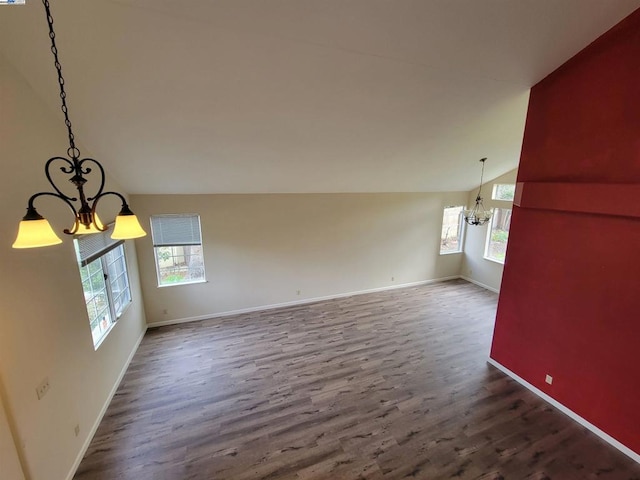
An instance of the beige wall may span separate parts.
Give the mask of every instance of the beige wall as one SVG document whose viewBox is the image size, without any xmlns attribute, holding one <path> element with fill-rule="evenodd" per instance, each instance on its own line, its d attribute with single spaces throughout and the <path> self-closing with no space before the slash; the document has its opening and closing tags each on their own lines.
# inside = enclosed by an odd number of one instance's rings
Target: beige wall
<svg viewBox="0 0 640 480">
<path fill-rule="evenodd" d="M 170 196 L 142 195 L 131 196 L 136 212 L 147 227 L 150 215 L 172 213 L 198 213 L 201 217 L 207 283 L 158 288 L 151 237 L 136 239 L 146 311 L 150 323 L 187 319 L 233 311 L 273 305 L 459 275 L 463 255 L 438 256 L 443 206 L 466 202 L 467 192 L 454 193 L 386 194 L 306 194 Z"/>
<path fill-rule="evenodd" d="M 0 478 L 3 480 L 23 480 L 24 477 L 13 438 L 5 411 L 2 399 L 2 395 L 0 395 Z"/>
<path fill-rule="evenodd" d="M 461 275 L 466 279 L 472 281 L 495 291 L 499 291 L 501 283 L 503 270 L 503 264 L 483 258 L 485 249 L 487 234 L 490 224 L 488 223 L 482 226 L 466 226 L 466 236 L 464 248 L 464 260 L 462 264 Z M 483 185 L 482 192 L 483 202 L 486 209 L 491 209 L 495 207 L 512 208 L 512 201 L 497 201 L 490 199 L 494 184 L 516 184 L 517 168 Z M 468 193 L 467 205 L 473 207 L 478 192 L 477 188 Z"/>
<path fill-rule="evenodd" d="M 15 427 L 17 450 L 24 461 L 24 475 L 31 480 L 59 480 L 67 477 L 81 452 L 131 353 L 146 327 L 137 272 L 135 246 L 132 241 L 126 244 L 133 302 L 97 351 L 94 350 L 72 241 L 68 238 L 60 245 L 41 249 L 15 250 L 11 247 L 17 231 L 17 224 L 24 213 L 29 196 L 37 191 L 49 189 L 43 171 L 44 164 L 49 157 L 66 153 L 66 130 L 59 111 L 55 115 L 36 99 L 34 93 L 19 75 L 0 56 L 0 156 L 3 171 L 0 192 L 0 255 L 2 259 L 0 279 L 0 388 L 9 422 Z M 58 232 L 69 226 L 70 215 L 63 203 L 51 198 L 41 198 L 37 204 L 39 212 L 47 217 Z M 50 390 L 41 400 L 37 400 L 35 388 L 46 376 L 50 381 Z M 101 216 L 106 221 L 117 213 L 117 206 L 105 202 Z M 0 465 L 9 464 L 13 459 L 1 449 Z M 79 424 L 79 437 L 74 436 L 74 427 Z M 109 187 L 118 188 L 117 184 L 109 180 Z"/>
</svg>

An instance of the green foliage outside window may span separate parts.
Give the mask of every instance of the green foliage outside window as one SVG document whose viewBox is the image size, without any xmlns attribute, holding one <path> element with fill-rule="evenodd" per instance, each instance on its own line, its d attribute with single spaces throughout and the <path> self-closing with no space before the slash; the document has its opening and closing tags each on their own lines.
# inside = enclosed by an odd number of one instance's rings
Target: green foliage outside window
<svg viewBox="0 0 640 480">
<path fill-rule="evenodd" d="M 515 184 L 496 184 L 493 189 L 492 198 L 494 200 L 513 201 L 515 193 Z"/>
</svg>

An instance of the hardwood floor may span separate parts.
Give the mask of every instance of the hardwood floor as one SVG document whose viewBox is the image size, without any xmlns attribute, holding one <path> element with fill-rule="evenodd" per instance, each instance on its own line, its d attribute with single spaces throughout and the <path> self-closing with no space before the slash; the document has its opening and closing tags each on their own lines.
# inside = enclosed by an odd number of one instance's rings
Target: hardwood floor
<svg viewBox="0 0 640 480">
<path fill-rule="evenodd" d="M 486 363 L 498 296 L 461 280 L 440 283 L 149 330 L 119 388 L 74 479 L 156 479 L 264 479 L 506 479 L 511 480 L 640 479 L 640 466 Z"/>
</svg>

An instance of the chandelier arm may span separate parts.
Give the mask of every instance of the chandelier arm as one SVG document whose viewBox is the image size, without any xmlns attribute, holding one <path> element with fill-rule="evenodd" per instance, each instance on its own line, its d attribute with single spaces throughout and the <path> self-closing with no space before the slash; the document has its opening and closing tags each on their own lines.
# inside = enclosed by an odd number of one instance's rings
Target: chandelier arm
<svg viewBox="0 0 640 480">
<path fill-rule="evenodd" d="M 50 192 L 40 192 L 33 195 L 29 198 L 28 203 L 27 214 L 25 218 L 30 216 L 34 214 L 41 218 L 36 212 L 34 204 L 35 200 L 39 197 L 44 196 L 51 196 L 59 199 L 66 203 L 67 205 L 73 213 L 75 221 L 72 229 L 65 229 L 64 232 L 66 234 L 74 234 L 78 231 L 79 225 L 77 211 L 73 204 L 71 203 L 71 199 L 63 194 L 61 194 Z"/>
<path fill-rule="evenodd" d="M 50 196 L 58 198 L 67 204 L 67 205 L 76 216 L 77 210 L 71 202 L 69 197 L 57 193 L 49 192 L 39 192 L 34 194 L 29 198 L 28 203 L 28 209 L 35 209 L 34 203 L 35 199 L 41 196 Z"/>
<path fill-rule="evenodd" d="M 94 197 L 93 197 L 87 200 L 93 200 L 91 204 L 91 216 L 94 220 L 94 225 L 95 229 L 101 232 L 108 230 L 108 225 L 99 225 L 96 219 L 97 218 L 96 214 L 96 210 L 98 202 L 102 195 Z"/>
<path fill-rule="evenodd" d="M 87 167 L 83 171 L 83 164 L 86 162 L 91 162 L 97 166 L 100 172 L 100 185 L 95 195 L 91 197 L 87 197 L 87 201 L 90 202 L 100 198 L 104 189 L 105 183 L 105 173 L 104 169 L 100 163 L 96 160 L 91 158 L 85 158 L 78 163 L 78 168 L 81 174 L 86 174 L 92 171 L 92 169 Z"/>
<path fill-rule="evenodd" d="M 48 180 L 51 185 L 56 191 L 58 196 L 68 201 L 78 201 L 77 197 L 71 197 L 65 194 L 57 187 L 52 178 L 50 172 L 50 167 L 53 162 L 57 160 L 61 160 L 69 164 L 69 168 L 63 167 L 59 167 L 61 171 L 66 174 L 73 174 L 76 170 L 76 163 L 75 163 L 67 158 L 63 157 L 56 156 L 51 158 L 46 162 L 45 167 L 45 174 Z"/>
<path fill-rule="evenodd" d="M 64 228 L 63 233 L 70 235 L 75 235 L 78 231 L 80 227 L 80 223 L 78 218 L 76 215 L 74 218 L 74 226 L 70 229 L 65 229 Z"/>
<path fill-rule="evenodd" d="M 118 197 L 121 201 L 122 203 L 122 209 L 128 209 L 129 207 L 127 202 L 124 196 L 121 194 L 117 192 L 113 191 L 109 191 L 107 192 L 101 193 L 92 198 L 91 200 L 93 200 L 95 205 L 99 199 L 109 195 L 114 195 Z"/>
</svg>

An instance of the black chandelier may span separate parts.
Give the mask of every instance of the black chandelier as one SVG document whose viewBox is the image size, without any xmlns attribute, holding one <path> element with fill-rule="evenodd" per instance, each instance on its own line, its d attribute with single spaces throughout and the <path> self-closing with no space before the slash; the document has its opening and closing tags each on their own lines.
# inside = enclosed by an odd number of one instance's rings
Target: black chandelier
<svg viewBox="0 0 640 480">
<path fill-rule="evenodd" d="M 484 165 L 487 158 L 483 158 L 479 160 L 482 164 L 481 178 L 479 190 L 475 202 L 475 206 L 470 210 L 464 210 L 463 214 L 465 221 L 470 225 L 479 226 L 483 225 L 490 220 L 492 213 L 491 211 L 484 208 L 483 201 L 481 194 L 483 182 Z"/>
<path fill-rule="evenodd" d="M 61 106 L 68 132 L 69 146 L 67 152 L 68 158 L 57 156 L 50 158 L 45 165 L 45 176 L 55 191 L 36 193 L 29 198 L 27 212 L 20 223 L 17 237 L 12 248 L 35 248 L 63 243 L 50 226 L 49 222 L 36 211 L 33 201 L 42 196 L 54 197 L 64 201 L 74 214 L 74 225 L 69 229 L 65 229 L 64 233 L 69 235 L 97 233 L 106 231 L 109 227 L 102 224 L 96 212 L 98 201 L 106 196 L 117 196 L 122 202 L 121 210 L 116 218 L 114 230 L 111 237 L 115 239 L 129 239 L 141 237 L 146 235 L 137 218 L 130 209 L 123 195 L 114 191 L 104 191 L 105 181 L 105 173 L 101 164 L 93 158 L 80 159 L 80 152 L 76 145 L 66 102 L 67 97 L 56 45 L 52 17 L 48 0 L 43 0 L 47 18 L 52 53 L 54 57 L 60 90 Z M 70 178 L 67 179 L 77 188 L 77 196 L 68 196 L 55 184 L 50 171 L 54 164 L 62 164 L 58 169 Z M 97 168 L 99 175 L 99 186 L 92 196 L 85 195 L 84 187 L 88 180 L 84 177 L 92 172 L 92 168 Z"/>
</svg>

